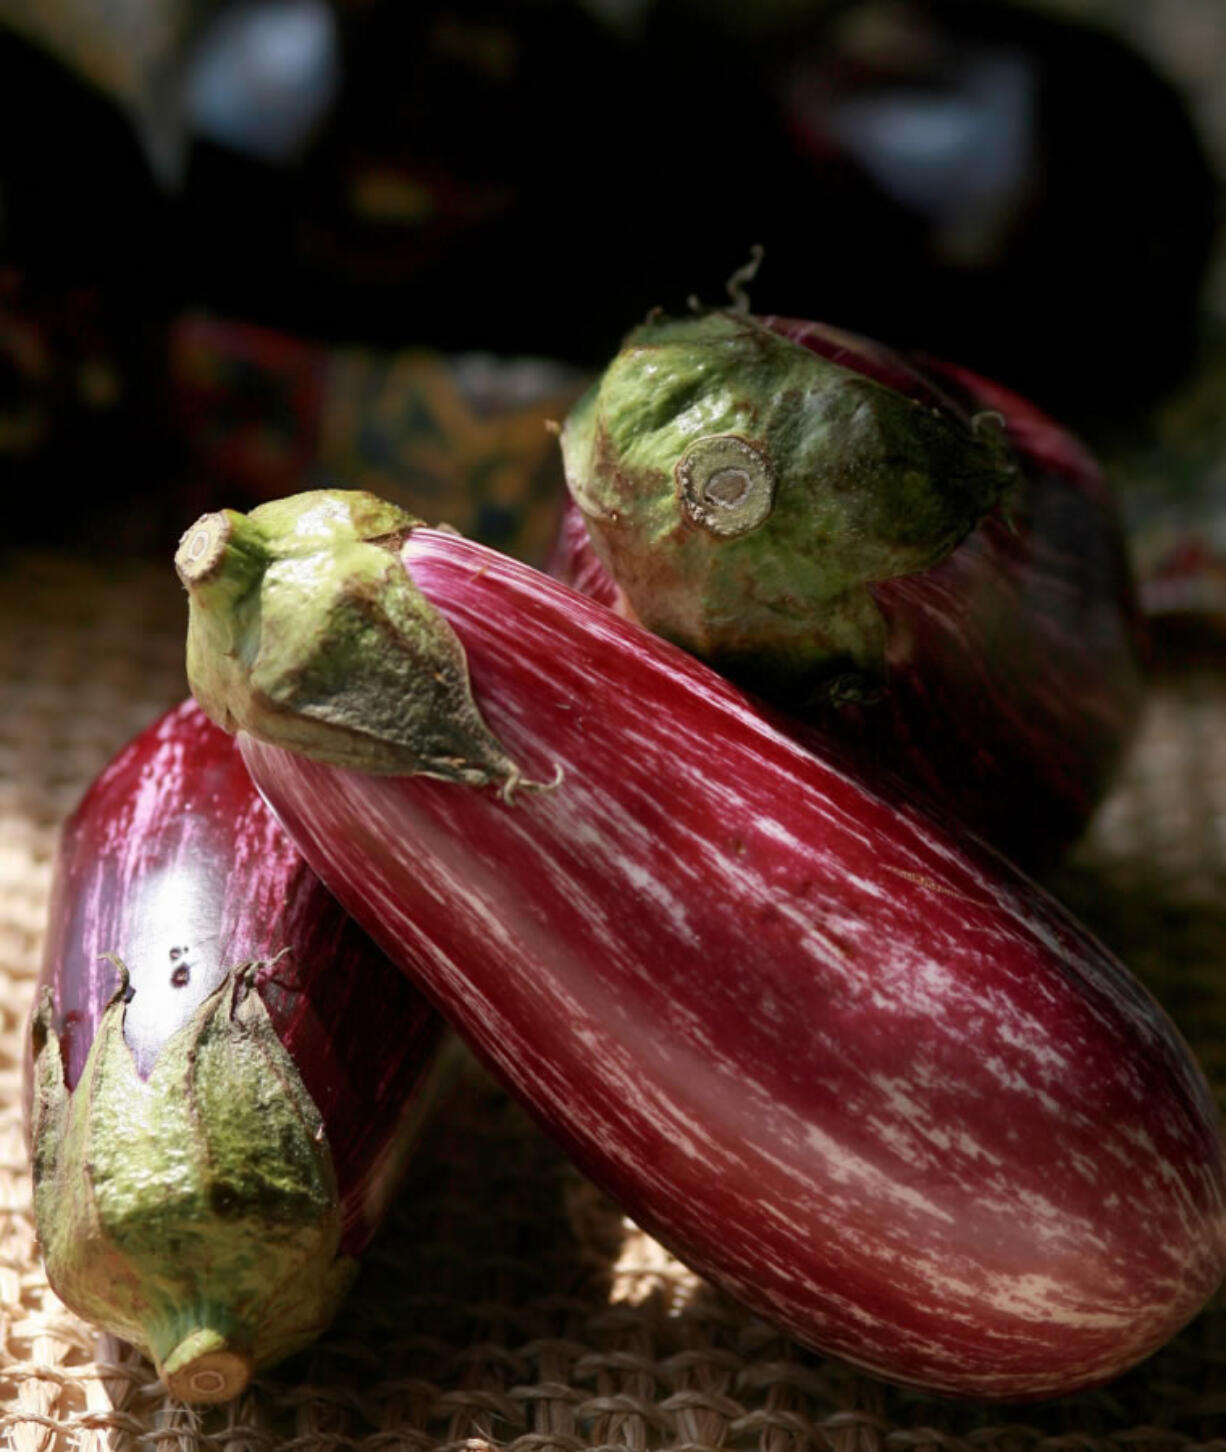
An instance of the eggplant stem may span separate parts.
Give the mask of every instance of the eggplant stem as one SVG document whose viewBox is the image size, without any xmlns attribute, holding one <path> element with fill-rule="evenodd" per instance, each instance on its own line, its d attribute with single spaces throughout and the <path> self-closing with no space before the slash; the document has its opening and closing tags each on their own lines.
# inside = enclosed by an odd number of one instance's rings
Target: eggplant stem
<svg viewBox="0 0 1226 1452">
<path fill-rule="evenodd" d="M 160 1368 L 162 1380 L 169 1394 L 177 1400 L 189 1403 L 213 1404 L 228 1401 L 243 1391 L 250 1382 L 253 1370 L 251 1357 L 234 1349 L 217 1331 L 203 1328 L 191 1333 L 169 1354 Z"/>
</svg>

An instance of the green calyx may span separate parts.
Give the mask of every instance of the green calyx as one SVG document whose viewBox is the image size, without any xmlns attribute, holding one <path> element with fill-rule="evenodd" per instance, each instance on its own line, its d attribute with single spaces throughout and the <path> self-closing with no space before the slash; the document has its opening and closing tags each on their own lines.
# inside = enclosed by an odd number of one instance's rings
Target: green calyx
<svg viewBox="0 0 1226 1452">
<path fill-rule="evenodd" d="M 878 681 L 884 669 L 885 629 L 869 588 L 874 582 L 926 570 L 946 556 L 1004 496 L 1014 480 L 1014 467 L 999 430 L 989 424 L 971 427 L 774 333 L 744 312 L 729 311 L 681 319 L 653 318 L 629 336 L 608 370 L 566 418 L 561 441 L 568 486 L 588 525 L 592 542 L 641 623 L 724 669 L 774 693 L 793 694 L 834 678 Z"/>
<path fill-rule="evenodd" d="M 446 621 L 421 594 L 400 561 L 399 550 L 419 520 L 365 492 L 312 491 L 260 506 L 246 515 L 230 510 L 204 516 L 182 538 L 175 563 L 190 600 L 187 667 L 192 692 L 206 713 L 221 726 L 332 764 L 380 774 L 423 774 L 475 786 L 497 783 L 508 797 L 521 782 L 521 773 L 483 721 L 472 697 L 463 647 Z"/>
<path fill-rule="evenodd" d="M 50 991 L 37 1004 L 33 1022 L 34 1092 L 32 1135 L 36 1226 L 51 1285 L 70 1309 L 149 1354 L 172 1395 L 187 1402 L 222 1402 L 242 1391 L 253 1371 L 307 1346 L 331 1321 L 357 1270 L 356 1261 L 339 1254 L 342 1211 L 322 1119 L 276 1034 L 248 967 L 232 971 L 165 1047 L 145 1079 L 138 1072 L 123 1031 L 128 975 L 105 1010 L 81 1078 L 71 1093 L 66 1089 Z"/>
</svg>

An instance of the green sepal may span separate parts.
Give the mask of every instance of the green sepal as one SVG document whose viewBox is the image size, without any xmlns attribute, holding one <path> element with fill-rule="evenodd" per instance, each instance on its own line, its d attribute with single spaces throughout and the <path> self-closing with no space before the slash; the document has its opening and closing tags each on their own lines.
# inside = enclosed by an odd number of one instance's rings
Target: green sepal
<svg viewBox="0 0 1226 1452">
<path fill-rule="evenodd" d="M 743 312 L 727 311 L 680 319 L 653 317 L 631 334 L 602 377 L 573 408 L 560 434 L 568 487 L 587 522 L 592 542 L 640 622 L 734 675 L 773 690 L 858 675 L 870 683 L 884 673 L 885 628 L 869 587 L 876 582 L 929 569 L 950 553 L 1013 488 L 1017 472 L 1002 433 L 986 416 L 968 425 L 775 333 Z M 719 486 L 707 501 L 695 500 L 695 457 Z M 731 447 L 745 458 L 744 491 L 727 487 Z"/>
<path fill-rule="evenodd" d="M 35 1219 L 50 1284 L 71 1310 L 150 1355 L 173 1394 L 184 1400 L 217 1401 L 238 1393 L 254 1369 L 273 1363 L 311 1343 L 329 1324 L 357 1272 L 357 1261 L 340 1254 L 341 1210 L 331 1154 L 321 1117 L 271 1022 L 248 966 L 232 971 L 167 1044 L 144 1079 L 123 1036 L 128 976 L 120 964 L 122 984 L 105 1009 L 79 1083 L 67 1091 L 50 992 L 37 1005 L 33 1021 L 34 1089 L 31 1124 Z"/>
<path fill-rule="evenodd" d="M 475 786 L 497 783 L 508 796 L 521 781 L 521 772 L 485 724 L 472 697 L 464 649 L 448 623 L 418 590 L 398 556 L 417 519 L 365 492 L 311 491 L 259 506 L 248 515 L 229 510 L 205 516 L 184 535 L 175 562 L 190 599 L 187 663 L 190 687 L 204 711 L 221 726 L 335 765 L 381 774 L 422 774 Z"/>
</svg>

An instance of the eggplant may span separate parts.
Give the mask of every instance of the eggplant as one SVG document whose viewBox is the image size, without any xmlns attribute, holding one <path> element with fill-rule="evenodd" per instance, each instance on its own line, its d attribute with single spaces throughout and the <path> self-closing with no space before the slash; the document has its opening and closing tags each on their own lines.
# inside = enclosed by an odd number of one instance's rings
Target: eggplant
<svg viewBox="0 0 1226 1452">
<path fill-rule="evenodd" d="M 782 707 L 841 736 L 869 770 L 890 766 L 1018 858 L 1038 862 L 1075 837 L 1106 790 L 1136 724 L 1143 698 L 1142 631 L 1119 520 L 1099 468 L 1077 442 L 1024 399 L 951 364 L 910 359 L 881 345 L 819 324 L 729 310 L 678 321 L 654 318 L 629 335 L 620 353 L 567 419 L 561 434 L 567 481 L 591 545 L 572 519 L 559 538 L 549 570 L 587 589 Z M 602 564 L 612 583 L 593 584 Z"/>
<path fill-rule="evenodd" d="M 189 699 L 157 720 L 124 748 L 95 780 L 63 829 L 54 871 L 45 953 L 30 1027 L 26 1082 L 37 1230 L 52 1288 L 73 1311 L 149 1354 L 170 1394 L 187 1402 L 216 1402 L 237 1395 L 254 1371 L 305 1346 L 325 1328 L 343 1297 L 407 1165 L 417 1128 L 446 1072 L 442 1022 L 405 978 L 338 907 L 277 824 L 252 783 L 234 742 Z"/>
<path fill-rule="evenodd" d="M 188 676 L 206 712 L 237 734 L 248 770 L 313 869 L 597 1184 L 688 1265 L 803 1342 L 891 1380 L 982 1398 L 1040 1398 L 1104 1382 L 1161 1345 L 1206 1302 L 1226 1266 L 1226 1162 L 1218 1113 L 1199 1068 L 1170 1020 L 1127 970 L 1052 898 L 989 848 L 890 789 L 880 794 L 828 753 L 806 748 L 747 695 L 695 658 L 544 575 L 448 532 L 419 528 L 363 495 L 318 494 L 207 516 L 185 535 L 176 560 L 190 597 Z M 395 696 L 417 669 L 419 690 Z M 468 690 L 447 673 L 462 661 Z"/>
</svg>

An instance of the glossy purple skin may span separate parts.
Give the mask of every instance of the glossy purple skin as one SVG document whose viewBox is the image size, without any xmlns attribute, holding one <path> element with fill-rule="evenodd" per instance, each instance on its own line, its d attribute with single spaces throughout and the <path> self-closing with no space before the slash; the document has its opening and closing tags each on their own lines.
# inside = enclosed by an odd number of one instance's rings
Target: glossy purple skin
<svg viewBox="0 0 1226 1452">
<path fill-rule="evenodd" d="M 404 977 L 344 913 L 307 866 L 255 789 L 232 738 L 215 726 L 190 699 L 167 713 L 127 745 L 94 781 L 63 830 L 56 862 L 39 990 L 48 984 L 54 993 L 67 1087 L 78 1083 L 103 1011 L 119 985 L 119 973 L 104 954 L 118 955 L 129 971 L 130 994 L 124 1034 L 142 1073 L 148 1074 L 162 1046 L 234 966 L 260 959 L 259 993 L 325 1124 L 342 1201 L 343 1251 L 356 1255 L 368 1241 L 405 1161 L 396 1133 L 414 1111 L 440 1040 L 443 1024 Z"/>
<path fill-rule="evenodd" d="M 827 326 L 795 319 L 763 317 L 762 324 L 832 361 L 968 422 L 983 410 L 1003 415 L 1023 486 L 1004 508 L 987 516 L 945 560 L 925 572 L 878 583 L 870 588 L 887 625 L 886 694 L 873 704 L 785 703 L 797 716 L 834 734 L 871 775 L 896 771 L 1002 849 L 1026 861 L 1039 861 L 1076 836 L 1105 792 L 1138 720 L 1143 698 L 1143 634 L 1119 520 L 1109 491 L 1094 461 L 1070 435 L 1017 394 L 965 370 L 934 360 L 913 361 L 883 345 Z M 618 605 L 619 592 L 592 549 L 572 503 L 550 561 L 550 573 L 604 603 Z"/>
<path fill-rule="evenodd" d="M 541 575 L 448 534 L 415 530 L 402 553 L 413 579 L 461 636 L 482 714 L 529 777 L 559 784 L 505 801 L 492 789 L 342 770 L 242 737 L 244 759 L 314 868 L 592 1177 L 683 1260 L 801 1340 L 894 1379 L 978 1397 L 1047 1397 L 1105 1380 L 1155 1349 L 1204 1304 L 1226 1266 L 1226 1161 L 1213 1097 L 1173 1025 L 1127 971 L 1056 903 L 998 856 L 903 800 L 879 795 L 827 756 L 803 748 L 735 688 L 685 653 Z"/>
</svg>

